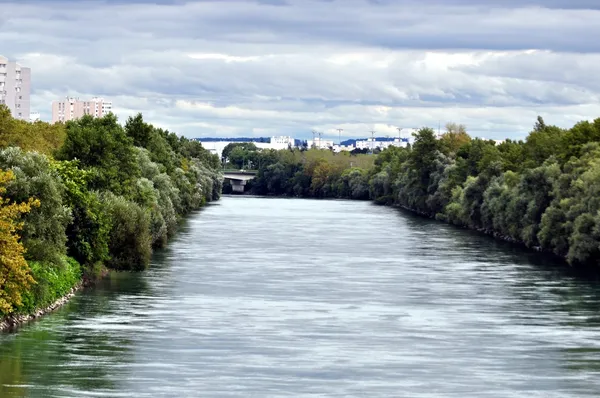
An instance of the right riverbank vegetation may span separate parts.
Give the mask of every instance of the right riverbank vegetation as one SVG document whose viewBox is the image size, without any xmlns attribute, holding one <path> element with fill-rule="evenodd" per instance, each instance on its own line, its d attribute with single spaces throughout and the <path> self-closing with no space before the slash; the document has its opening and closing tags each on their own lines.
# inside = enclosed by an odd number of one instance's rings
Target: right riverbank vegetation
<svg viewBox="0 0 600 398">
<path fill-rule="evenodd" d="M 600 119 L 580 122 L 568 130 L 548 125 L 539 117 L 533 130 L 524 141 L 507 140 L 501 143 L 469 137 L 463 125 L 449 124 L 445 133 L 438 137 L 432 129 L 424 128 L 415 133 L 414 143 L 406 148 L 390 147 L 375 155 L 341 153 L 335 154 L 326 150 L 305 150 L 257 151 L 247 147 L 235 150 L 233 160 L 241 164 L 249 162 L 258 166 L 258 174 L 249 189 L 253 194 L 323 198 L 370 199 L 381 204 L 399 206 L 423 215 L 460 226 L 481 231 L 509 241 L 521 243 L 530 248 L 555 254 L 573 265 L 600 266 Z"/>
<path fill-rule="evenodd" d="M 53 125 L 43 122 L 29 123 L 12 118 L 7 107 L 0 105 L 0 318 L 15 314 L 29 314 L 52 303 L 69 292 L 85 278 L 94 279 L 107 269 L 124 270 L 142 270 L 148 265 L 153 248 L 163 247 L 175 232 L 178 224 L 187 214 L 218 198 L 222 190 L 222 175 L 218 157 L 209 153 L 197 142 L 145 123 L 141 114 L 129 118 L 122 127 L 112 113 L 102 118 L 84 117 L 78 120 Z"/>
</svg>

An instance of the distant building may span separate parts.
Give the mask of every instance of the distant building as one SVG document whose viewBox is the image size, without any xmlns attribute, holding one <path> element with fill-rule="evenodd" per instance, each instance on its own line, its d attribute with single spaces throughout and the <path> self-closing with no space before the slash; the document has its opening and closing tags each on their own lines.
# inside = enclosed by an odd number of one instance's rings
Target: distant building
<svg viewBox="0 0 600 398">
<path fill-rule="evenodd" d="M 295 146 L 295 139 L 289 136 L 274 136 L 270 138 L 270 143 L 275 145 L 276 144 L 288 146 Z"/>
<path fill-rule="evenodd" d="M 4 57 L 0 55 L 0 104 L 6 105 L 14 118 L 29 121 L 30 119 L 30 101 L 31 79 L 31 72 L 30 68 L 24 67 L 19 64 Z"/>
<path fill-rule="evenodd" d="M 334 146 L 334 142 L 333 140 L 319 139 L 318 138 L 313 141 L 314 140 L 308 140 L 307 143 L 308 148 L 328 149 Z"/>
<path fill-rule="evenodd" d="M 81 118 L 85 115 L 90 115 L 94 117 L 102 117 L 112 111 L 112 102 L 104 100 L 103 98 L 95 97 L 88 101 L 83 100 L 83 101 L 78 98 L 66 97 L 66 99 L 62 101 L 54 101 L 52 104 L 52 123 L 64 122 Z"/>
<path fill-rule="evenodd" d="M 351 151 L 355 149 L 356 148 L 352 145 L 340 145 L 337 144 L 333 145 L 333 151 L 337 153 L 344 151 Z"/>
<path fill-rule="evenodd" d="M 221 157 L 224 148 L 229 144 L 250 143 L 254 144 L 258 149 L 270 149 L 279 150 L 286 149 L 289 147 L 295 147 L 295 140 L 293 137 L 285 136 L 274 136 L 270 138 L 269 142 L 243 141 L 231 141 L 231 139 L 227 139 L 222 141 L 206 140 L 199 139 L 203 147 L 208 150 L 208 151 Z"/>
<path fill-rule="evenodd" d="M 30 115 L 30 122 L 36 122 L 41 120 L 41 114 L 38 112 L 31 112 Z"/>
<path fill-rule="evenodd" d="M 362 140 L 357 140 L 354 146 L 358 149 L 365 149 L 372 150 L 376 148 L 385 149 L 391 146 L 398 147 L 407 147 L 409 140 L 408 138 L 398 138 L 390 139 L 379 141 L 376 139 L 370 138 Z"/>
</svg>

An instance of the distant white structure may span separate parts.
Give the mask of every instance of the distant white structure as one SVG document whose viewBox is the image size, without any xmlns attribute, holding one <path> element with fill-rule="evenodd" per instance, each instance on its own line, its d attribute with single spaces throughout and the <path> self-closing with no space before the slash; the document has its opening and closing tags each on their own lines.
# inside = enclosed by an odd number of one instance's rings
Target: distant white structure
<svg viewBox="0 0 600 398">
<path fill-rule="evenodd" d="M 334 141 L 332 140 L 322 139 L 318 139 L 318 138 L 313 141 L 314 140 L 308 140 L 307 143 L 308 148 L 314 148 L 312 147 L 319 149 L 329 149 L 329 148 L 334 146 Z"/>
<path fill-rule="evenodd" d="M 270 144 L 277 145 L 285 145 L 287 149 L 288 145 L 293 147 L 295 142 L 294 138 L 289 136 L 274 136 L 270 138 Z"/>
<path fill-rule="evenodd" d="M 254 144 L 257 148 L 262 149 L 269 149 L 280 150 L 295 146 L 295 141 L 293 137 L 285 136 L 274 136 L 270 138 L 270 143 L 258 142 L 253 142 L 247 141 L 243 142 L 237 141 L 200 141 L 203 147 L 212 153 L 218 155 L 219 159 L 222 155 L 223 150 L 227 145 L 232 144 L 250 143 Z"/>
<path fill-rule="evenodd" d="M 38 112 L 31 112 L 30 115 L 30 122 L 32 122 L 33 123 L 41 120 L 41 114 Z"/>
<path fill-rule="evenodd" d="M 333 145 L 333 151 L 337 153 L 345 151 L 351 151 L 355 149 L 356 148 L 352 145 L 340 145 L 337 144 Z"/>
<path fill-rule="evenodd" d="M 396 138 L 392 141 L 378 141 L 372 138 L 368 138 L 364 140 L 356 140 L 356 149 L 365 149 L 372 150 L 376 148 L 385 149 L 391 146 L 400 147 L 406 147 L 408 144 L 408 139 L 404 139 Z"/>
</svg>

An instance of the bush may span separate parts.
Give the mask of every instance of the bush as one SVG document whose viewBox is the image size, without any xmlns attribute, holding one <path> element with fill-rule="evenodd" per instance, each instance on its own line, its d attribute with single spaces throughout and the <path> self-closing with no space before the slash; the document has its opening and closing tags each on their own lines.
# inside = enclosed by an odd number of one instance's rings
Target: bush
<svg viewBox="0 0 600 398">
<path fill-rule="evenodd" d="M 23 294 L 22 305 L 18 307 L 18 313 L 32 313 L 38 308 L 43 308 L 48 306 L 67 294 L 81 279 L 82 275 L 82 270 L 79 263 L 75 259 L 68 257 L 63 257 L 58 264 L 52 263 L 46 263 L 33 261 L 29 263 L 31 270 L 31 274 L 36 282 L 32 287 Z"/>
</svg>

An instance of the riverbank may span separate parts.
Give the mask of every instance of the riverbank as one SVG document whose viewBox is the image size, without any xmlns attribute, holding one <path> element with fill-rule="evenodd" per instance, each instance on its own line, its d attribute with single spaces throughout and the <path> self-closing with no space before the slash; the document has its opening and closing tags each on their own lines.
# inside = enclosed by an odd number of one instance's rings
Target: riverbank
<svg viewBox="0 0 600 398">
<path fill-rule="evenodd" d="M 75 294 L 86 286 L 83 280 L 76 285 L 66 294 L 48 306 L 37 310 L 33 313 L 29 314 L 16 314 L 10 315 L 1 320 L 0 321 L 0 332 L 9 331 L 18 327 L 26 323 L 30 322 L 54 311 L 66 304 Z"/>
<path fill-rule="evenodd" d="M 148 267 L 153 250 L 164 247 L 176 231 L 178 223 L 194 211 L 219 198 L 223 178 L 218 157 L 205 150 L 199 142 L 164 131 L 148 124 L 139 113 L 121 125 L 113 115 L 97 118 L 85 117 L 59 127 L 63 130 L 60 140 L 52 141 L 52 145 L 34 150 L 28 146 L 12 146 L 0 148 L 0 244 L 0 317 L 4 325 L 10 325 L 38 317 L 56 308 L 72 295 L 72 289 L 81 282 L 82 275 L 96 275 L 97 266 L 119 271 L 142 271 Z M 0 124 L 0 131 L 12 131 L 16 122 L 10 119 Z M 29 126 L 44 135 L 44 123 Z"/>
<path fill-rule="evenodd" d="M 374 199 L 370 201 L 377 205 L 385 207 L 392 207 L 415 215 L 421 217 L 433 220 L 436 222 L 443 223 L 459 229 L 472 231 L 482 235 L 485 235 L 496 240 L 520 247 L 532 253 L 537 253 L 542 254 L 560 262 L 567 266 L 571 265 L 568 262 L 566 257 L 558 255 L 549 250 L 545 250 L 539 246 L 530 247 L 524 242 L 507 235 L 498 232 L 491 229 L 479 228 L 470 228 L 467 226 L 454 224 L 432 216 L 426 213 L 397 204 L 389 202 L 382 203 Z M 593 268 L 585 268 L 590 270 Z"/>
</svg>

